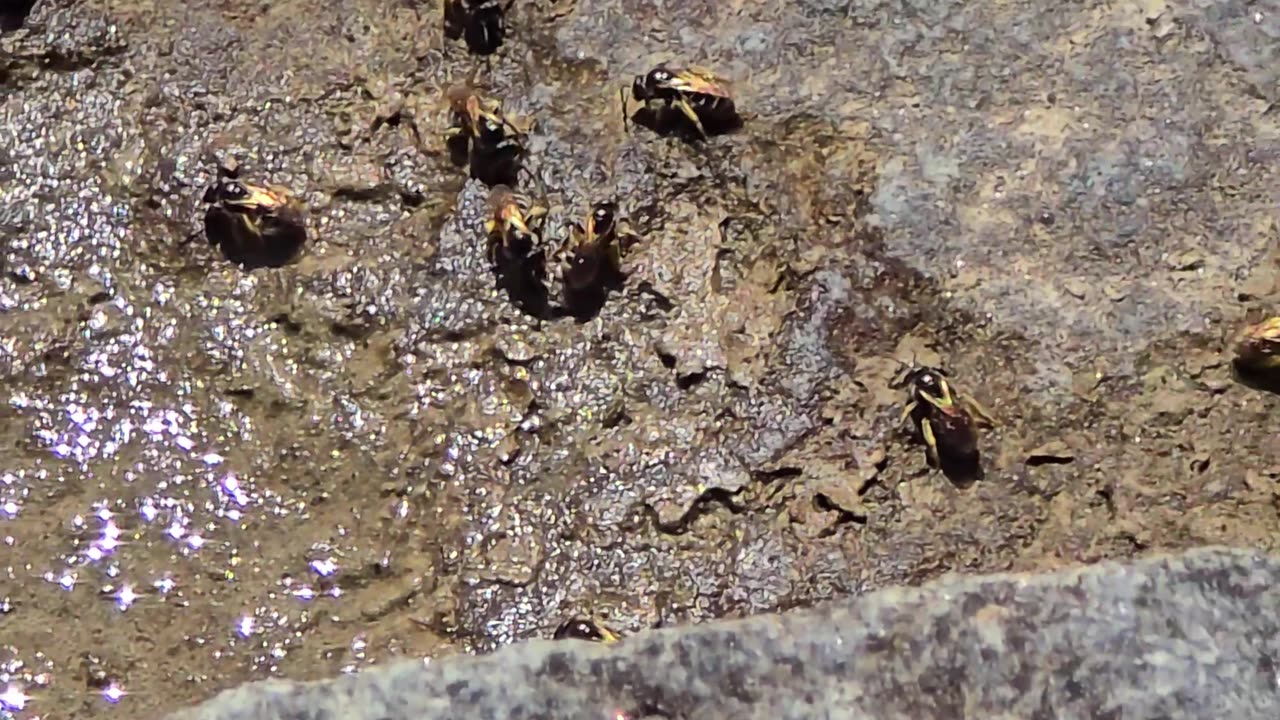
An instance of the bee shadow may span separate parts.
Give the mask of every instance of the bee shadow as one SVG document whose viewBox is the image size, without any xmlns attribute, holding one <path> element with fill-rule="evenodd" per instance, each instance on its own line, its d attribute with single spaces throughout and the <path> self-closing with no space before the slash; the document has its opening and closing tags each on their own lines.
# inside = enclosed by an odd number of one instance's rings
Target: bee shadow
<svg viewBox="0 0 1280 720">
<path fill-rule="evenodd" d="M 976 452 L 969 455 L 953 455 L 940 451 L 938 455 L 938 467 L 946 478 L 958 488 L 963 489 L 970 487 L 985 477 L 985 473 L 981 463 L 980 454 Z"/>
<path fill-rule="evenodd" d="M 1232 362 L 1233 377 L 1243 385 L 1252 389 L 1270 393 L 1280 395 L 1280 373 L 1254 370 L 1249 369 L 1236 362 Z"/>
<path fill-rule="evenodd" d="M 663 105 L 639 107 L 630 117 L 630 121 L 663 137 L 675 137 L 689 144 L 696 144 L 704 140 L 694 123 L 677 108 Z M 735 111 L 700 115 L 700 119 L 708 138 L 733 133 L 745 127 L 741 118 Z"/>
<path fill-rule="evenodd" d="M 528 315 L 538 318 L 549 318 L 551 309 L 550 294 L 547 286 L 545 260 L 539 252 L 526 256 L 509 255 L 499 252 L 493 265 L 493 269 L 497 288 L 506 292 L 513 305 Z"/>
<path fill-rule="evenodd" d="M 470 161 L 470 139 L 464 134 L 461 133 L 446 139 L 446 148 L 448 152 L 450 162 L 457 168 L 466 167 Z"/>
<path fill-rule="evenodd" d="M 611 294 L 621 288 L 625 276 L 616 269 L 608 267 L 601 269 L 601 277 L 595 282 L 580 288 L 565 287 L 563 295 L 563 312 L 580 323 L 588 322 L 599 315 Z"/>
<path fill-rule="evenodd" d="M 473 144 L 469 156 L 469 173 L 472 178 L 479 180 L 490 188 L 500 185 L 517 186 L 522 163 L 523 154 L 519 149 L 507 148 L 493 150 L 477 147 Z"/>
<path fill-rule="evenodd" d="M 15 31 L 21 28 L 34 6 L 36 0 L 7 0 L 3 7 L 0 7 L 0 32 L 6 32 Z"/>
<path fill-rule="evenodd" d="M 462 38 L 466 27 L 467 14 L 460 4 L 446 0 L 444 8 L 444 34 L 447 39 L 456 41 Z"/>
</svg>

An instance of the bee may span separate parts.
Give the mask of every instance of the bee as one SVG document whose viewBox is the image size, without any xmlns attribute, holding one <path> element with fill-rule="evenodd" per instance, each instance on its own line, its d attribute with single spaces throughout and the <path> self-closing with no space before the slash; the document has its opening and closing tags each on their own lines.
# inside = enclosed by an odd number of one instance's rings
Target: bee
<svg viewBox="0 0 1280 720">
<path fill-rule="evenodd" d="M 1246 327 L 1242 333 L 1236 346 L 1234 362 L 1237 368 L 1247 371 L 1266 373 L 1280 370 L 1280 315 Z"/>
<path fill-rule="evenodd" d="M 504 3 L 500 0 L 446 0 L 444 11 L 444 19 L 446 34 L 453 39 L 463 38 L 471 51 L 480 55 L 489 55 L 494 53 L 502 44 L 506 36 L 506 15 L 515 2 L 508 0 Z"/>
<path fill-rule="evenodd" d="M 504 113 L 500 101 L 485 97 L 466 85 L 455 85 L 446 92 L 452 115 L 452 125 L 444 132 L 453 162 L 460 165 L 469 160 L 471 175 L 491 186 L 514 183 L 519 171 L 527 137 L 528 123 L 516 123 Z"/>
<path fill-rule="evenodd" d="M 444 132 L 447 139 L 460 138 L 487 152 L 497 152 L 522 149 L 526 133 L 525 129 L 506 117 L 503 111 L 501 102 L 495 99 L 482 96 L 473 89 L 465 85 L 453 85 L 446 94 L 453 117 L 453 124 Z"/>
<path fill-rule="evenodd" d="M 621 269 L 621 254 L 618 240 L 619 224 L 617 217 L 617 205 L 610 201 L 602 201 L 594 204 L 584 226 L 580 223 L 574 222 L 566 239 L 556 253 L 566 287 L 572 291 L 581 291 L 597 285 L 619 273 Z"/>
<path fill-rule="evenodd" d="M 594 642 L 611 643 L 617 642 L 620 637 L 601 624 L 591 619 L 583 618 L 573 618 L 562 623 L 554 632 L 553 639 L 557 640 L 570 639 L 585 640 Z"/>
<path fill-rule="evenodd" d="M 663 111 L 675 106 L 689 120 L 704 140 L 709 136 L 705 124 L 720 127 L 735 124 L 738 118 L 729 81 L 705 69 L 694 67 L 683 69 L 669 67 L 664 63 L 657 66 L 644 75 L 635 77 L 632 85 L 632 97 L 648 106 L 651 101 L 660 100 L 664 102 Z M 624 96 L 624 117 L 626 112 Z"/>
<path fill-rule="evenodd" d="M 232 178 L 223 177 L 206 191 L 203 201 L 209 205 L 204 218 L 205 233 L 210 245 L 219 247 L 227 258 L 248 268 L 263 267 L 278 267 L 293 258 L 306 240 L 302 203 L 283 188 L 258 186 Z"/>
<path fill-rule="evenodd" d="M 542 223 L 547 213 L 547 209 L 533 202 L 528 196 L 516 192 L 506 185 L 497 185 L 491 191 L 488 201 L 490 219 L 486 221 L 485 228 L 490 240 L 489 255 L 491 262 L 497 263 L 502 260 L 522 261 L 536 255 L 541 255 L 540 251 Z"/>
<path fill-rule="evenodd" d="M 977 469 L 979 456 L 975 426 L 980 423 L 993 427 L 997 422 L 977 401 L 957 391 L 950 382 L 945 372 L 937 368 L 912 366 L 907 370 L 897 386 L 909 386 L 909 400 L 900 418 L 900 422 L 905 422 L 909 416 L 916 422 L 927 447 L 927 455 L 930 462 L 944 470 L 972 471 Z"/>
</svg>

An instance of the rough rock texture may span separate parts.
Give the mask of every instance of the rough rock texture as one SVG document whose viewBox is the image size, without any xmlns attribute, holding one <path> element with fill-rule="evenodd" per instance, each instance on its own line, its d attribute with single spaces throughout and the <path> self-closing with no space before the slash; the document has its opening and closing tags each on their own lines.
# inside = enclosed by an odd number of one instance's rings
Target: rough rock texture
<svg viewBox="0 0 1280 720">
<path fill-rule="evenodd" d="M 530 641 L 481 657 L 402 663 L 325 683 L 303 684 L 269 681 L 227 692 L 198 708 L 172 715 L 170 720 L 279 720 L 334 717 L 346 720 L 593 719 L 621 717 L 706 719 L 901 718 L 948 720 L 956 718 L 1276 718 L 1280 712 L 1280 559 L 1243 551 L 1212 549 L 1042 575 L 1018 574 L 946 578 L 917 589 L 889 589 L 810 611 L 644 632 L 613 648 L 582 642 Z"/>
<path fill-rule="evenodd" d="M 31 695 L 21 719 L 76 720 L 108 712 L 111 682 L 130 693 L 114 708 L 123 717 L 164 713 L 252 679 L 316 679 L 397 659 L 479 652 L 550 633 L 568 615 L 598 613 L 626 632 L 783 610 L 928 580 L 948 571 L 1018 571 L 1211 544 L 1280 549 L 1280 397 L 1235 383 L 1223 354 L 1232 332 L 1280 304 L 1276 219 L 1280 218 L 1279 0 L 519 0 L 506 46 L 485 60 L 443 37 L 439 0 L 42 0 L 1 17 L 0 107 L 0 683 Z M 547 196 L 552 234 L 598 199 L 615 198 L 642 238 L 626 259 L 630 278 L 589 321 L 534 319 L 513 306 L 483 261 L 483 188 L 448 158 L 443 89 L 469 79 L 534 123 L 524 189 Z M 250 179 L 287 185 L 306 200 L 311 241 L 295 265 L 245 273 L 201 240 L 202 197 L 220 163 L 233 160 Z M 942 364 L 1001 421 L 980 437 L 986 480 L 962 487 L 929 468 L 889 380 L 911 358 Z M 734 80 L 743 130 L 695 146 L 624 123 L 617 91 L 658 60 L 706 65 Z"/>
</svg>

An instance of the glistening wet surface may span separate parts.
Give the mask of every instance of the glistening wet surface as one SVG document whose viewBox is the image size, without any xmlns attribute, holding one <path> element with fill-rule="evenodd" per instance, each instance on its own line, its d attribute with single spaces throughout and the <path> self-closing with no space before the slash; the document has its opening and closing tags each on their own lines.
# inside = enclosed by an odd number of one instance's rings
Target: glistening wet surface
<svg viewBox="0 0 1280 720">
<path fill-rule="evenodd" d="M 398 657 L 477 652 L 552 630 L 570 615 L 596 614 L 618 631 L 785 609 L 957 571 L 1023 570 L 1207 543 L 1276 546 L 1277 397 L 1233 382 L 1225 353 L 1234 330 L 1276 307 L 1279 142 L 1275 3 L 1078 5 L 938 3 L 570 1 L 516 4 L 509 41 L 487 62 L 442 36 L 439 4 L 364 0 L 208 3 L 41 0 L 20 28 L 0 35 L 0 375 L 0 718 L 154 716 L 250 679 L 322 677 Z M 530 318 L 496 287 L 484 254 L 485 187 L 449 162 L 445 88 L 468 79 L 533 119 L 524 189 L 545 197 L 552 234 L 602 199 L 615 198 L 641 239 L 625 258 L 628 281 L 590 320 Z M 250 179 L 287 186 L 307 202 L 310 242 L 294 265 L 245 272 L 200 239 L 203 192 L 230 163 Z M 980 438 L 986 477 L 961 488 L 927 465 L 920 442 L 898 421 L 905 395 L 889 381 L 909 360 L 942 365 L 1000 421 Z M 617 91 L 661 60 L 710 66 L 735 81 L 743 130 L 694 145 L 624 124 Z"/>
</svg>

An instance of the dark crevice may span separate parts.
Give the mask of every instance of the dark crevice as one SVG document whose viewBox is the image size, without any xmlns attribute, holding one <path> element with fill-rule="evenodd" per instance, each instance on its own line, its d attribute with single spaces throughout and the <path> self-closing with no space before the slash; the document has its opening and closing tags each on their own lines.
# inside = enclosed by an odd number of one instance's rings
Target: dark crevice
<svg viewBox="0 0 1280 720">
<path fill-rule="evenodd" d="M 709 372 L 705 370 L 697 372 L 689 373 L 678 375 L 676 382 L 678 388 L 682 390 L 687 390 L 697 385 L 707 378 Z"/>
<path fill-rule="evenodd" d="M 346 186 L 335 189 L 332 193 L 332 198 L 357 202 L 367 202 L 383 200 L 388 200 L 394 197 L 400 197 L 400 195 L 390 183 L 384 183 L 369 187 L 356 187 Z"/>
<path fill-rule="evenodd" d="M 753 481 L 763 484 L 767 484 L 773 481 L 789 479 L 801 476 L 803 472 L 802 468 L 791 466 L 785 466 L 766 470 L 758 470 L 751 473 Z"/>
<path fill-rule="evenodd" d="M 837 534 L 842 526 L 851 524 L 865 526 L 868 521 L 868 516 L 850 511 L 839 506 L 823 493 L 816 493 L 814 497 L 814 506 L 818 511 L 836 513 L 836 521 L 818 533 L 818 537 L 829 537 Z"/>
<path fill-rule="evenodd" d="M 334 336 L 353 341 L 363 341 L 373 334 L 375 328 L 367 324 L 361 323 L 346 323 L 334 321 L 330 326 L 330 331 Z"/>
<path fill-rule="evenodd" d="M 706 490 L 693 502 L 682 516 L 674 521 L 665 523 L 660 520 L 656 509 L 649 505 L 644 505 L 644 511 L 649 517 L 653 526 L 658 532 L 671 535 L 685 534 L 696 520 L 712 512 L 718 507 L 728 510 L 731 514 L 738 515 L 746 512 L 746 508 L 734 502 L 734 497 L 741 491 L 732 491 L 722 488 L 711 488 Z"/>
<path fill-rule="evenodd" d="M 1026 463 L 1028 466 L 1035 467 L 1046 465 L 1062 465 L 1074 463 L 1074 457 L 1069 456 L 1049 455 L 1032 455 L 1027 458 Z"/>
<path fill-rule="evenodd" d="M 268 322 L 276 323 L 280 328 L 289 334 L 295 335 L 302 331 L 302 325 L 294 320 L 286 313 L 279 313 L 268 318 Z"/>
</svg>

